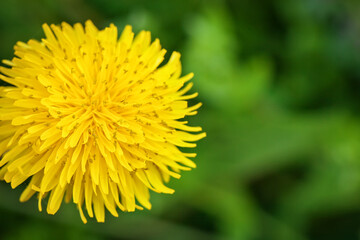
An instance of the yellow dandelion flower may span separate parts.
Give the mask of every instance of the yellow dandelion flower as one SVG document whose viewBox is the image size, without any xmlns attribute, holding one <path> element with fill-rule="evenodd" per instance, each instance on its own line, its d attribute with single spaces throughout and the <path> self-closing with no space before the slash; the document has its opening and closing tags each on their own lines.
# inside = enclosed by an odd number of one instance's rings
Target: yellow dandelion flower
<svg viewBox="0 0 360 240">
<path fill-rule="evenodd" d="M 84 28 L 81 24 L 42 25 L 46 36 L 42 41 L 31 40 L 26 43 L 18 42 L 15 47 L 15 57 L 10 61 L 6 60 L 2 62 L 10 67 L 0 67 L 0 78 L 13 86 L 0 87 L 0 178 L 11 184 L 13 188 L 30 179 L 19 200 L 26 201 L 37 193 L 39 210 L 43 209 L 41 201 L 49 195 L 47 210 L 48 214 L 56 214 L 64 198 L 67 203 L 72 200 L 78 207 L 82 220 L 87 223 L 82 208 L 84 204 L 90 218 L 96 216 L 97 222 L 103 222 L 105 217 L 105 207 L 113 216 L 118 216 L 117 208 L 123 211 L 132 211 L 144 207 L 150 210 L 149 189 L 159 193 L 171 193 L 175 191 L 163 185 L 170 177 L 179 178 L 180 170 L 189 170 L 196 166 L 188 157 L 194 157 L 195 153 L 182 153 L 179 147 L 196 147 L 194 142 L 204 137 L 205 133 L 192 134 L 187 132 L 200 132 L 202 128 L 187 126 L 187 121 L 179 121 L 186 116 L 194 115 L 201 104 L 189 107 L 187 101 L 198 94 L 185 95 L 192 86 L 188 81 L 192 78 L 192 74 L 181 77 L 180 53 L 173 52 L 169 61 L 164 66 L 158 67 L 164 58 L 166 50 L 162 49 L 158 39 L 152 42 L 150 32 L 142 31 L 135 38 L 130 26 L 126 26 L 119 39 L 117 29 L 113 24 L 103 30 L 98 30 L 91 21 L 87 21 Z"/>
</svg>

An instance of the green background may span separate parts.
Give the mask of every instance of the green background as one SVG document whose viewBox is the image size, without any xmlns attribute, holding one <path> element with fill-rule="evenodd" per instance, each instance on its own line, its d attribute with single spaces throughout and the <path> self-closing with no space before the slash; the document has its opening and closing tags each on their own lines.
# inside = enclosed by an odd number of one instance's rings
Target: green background
<svg viewBox="0 0 360 240">
<path fill-rule="evenodd" d="M 59 212 L 53 216 L 38 212 L 35 198 L 25 204 L 17 202 L 23 187 L 14 190 L 6 183 L 0 183 L 0 239 L 180 239 L 309 240 L 345 240 L 360 239 L 360 53 L 360 2 L 355 0 L 228 0 L 224 1 L 202 0 L 32 0 L 0 0 L 0 59 L 11 59 L 15 42 L 43 38 L 41 23 L 82 22 L 90 18 L 101 29 L 113 22 L 121 29 L 127 24 L 133 25 L 134 31 L 151 30 L 153 38 L 161 39 L 162 46 L 168 50 L 167 58 L 173 50 L 181 51 L 184 73 L 194 72 L 194 88 L 200 95 L 192 104 L 201 101 L 204 105 L 197 116 L 189 119 L 192 125 L 202 125 L 208 136 L 198 143 L 197 169 L 183 173 L 182 178 L 169 183 L 176 191 L 174 195 L 152 194 L 153 210 L 133 213 L 121 213 L 118 219 L 108 214 L 103 225 L 92 220 L 84 226 L 74 204 L 63 204 Z"/>
</svg>

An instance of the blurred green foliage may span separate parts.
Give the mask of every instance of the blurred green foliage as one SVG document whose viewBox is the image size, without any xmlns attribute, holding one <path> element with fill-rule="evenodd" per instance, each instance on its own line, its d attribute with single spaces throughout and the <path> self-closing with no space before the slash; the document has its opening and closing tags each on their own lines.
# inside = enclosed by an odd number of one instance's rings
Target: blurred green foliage
<svg viewBox="0 0 360 240">
<path fill-rule="evenodd" d="M 91 222 L 83 226 L 74 205 L 64 204 L 55 216 L 37 212 L 36 199 L 22 204 L 17 201 L 22 188 L 11 190 L 8 184 L 0 183 L 0 221 L 1 239 L 230 239 L 259 240 L 345 240 L 360 239 L 360 94 L 360 41 L 360 2 L 353 0 L 278 0 L 270 1 L 228 0 L 224 1 L 206 0 L 132 0 L 1 0 L 0 17 L 0 58 L 11 59 L 15 42 L 43 38 L 41 23 L 82 22 L 91 18 L 100 29 L 112 22 L 121 28 L 130 23 L 136 32 L 142 29 L 151 30 L 153 38 L 158 38 L 169 52 L 176 50 L 182 53 L 184 73 L 195 72 L 194 90 L 201 94 L 193 103 L 200 101 L 205 104 L 197 116 L 189 119 L 192 125 L 202 125 L 209 136 L 198 144 L 197 170 L 184 173 L 181 180 L 172 180 L 169 185 L 177 190 L 174 195 L 152 194 L 153 210 L 120 214 L 119 219 L 108 215 L 105 224 Z"/>
</svg>

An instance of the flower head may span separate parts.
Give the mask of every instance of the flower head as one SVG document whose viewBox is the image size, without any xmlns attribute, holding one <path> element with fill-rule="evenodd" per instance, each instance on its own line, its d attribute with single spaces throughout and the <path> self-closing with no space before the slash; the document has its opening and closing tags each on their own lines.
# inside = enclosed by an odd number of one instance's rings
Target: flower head
<svg viewBox="0 0 360 240">
<path fill-rule="evenodd" d="M 14 188 L 29 179 L 27 186 L 20 197 L 20 201 L 27 201 L 32 195 L 37 194 L 40 212 L 42 208 L 41 201 L 49 195 L 47 210 L 48 214 L 56 214 L 63 200 L 77 204 L 82 220 L 87 222 L 82 209 L 84 205 L 90 218 L 95 216 L 98 222 L 104 221 L 105 207 L 113 216 L 118 216 L 117 209 L 128 211 L 145 208 L 150 209 L 149 189 L 159 193 L 171 193 L 175 191 L 163 185 L 170 177 L 179 178 L 180 170 L 189 170 L 196 166 L 188 157 L 195 157 L 194 153 L 183 153 L 178 147 L 195 147 L 194 142 L 204 137 L 206 133 L 192 134 L 187 132 L 199 132 L 202 128 L 186 126 L 187 121 L 179 121 L 186 116 L 194 115 L 201 104 L 189 107 L 186 100 L 196 97 L 197 94 L 185 95 L 193 84 L 187 82 L 192 78 L 192 74 L 181 77 L 180 54 L 176 52 L 172 54 L 168 63 L 159 68 L 166 51 L 161 48 L 158 38 L 151 43 L 150 32 L 142 31 L 135 38 L 130 26 L 126 26 L 119 39 L 116 26 L 111 25 L 103 30 L 98 30 L 89 20 L 84 27 L 80 24 L 70 25 L 63 23 L 59 26 L 43 24 L 46 37 L 40 41 L 31 40 L 26 43 L 18 42 L 15 47 L 15 56 L 12 61 L 2 61 L 10 67 L 0 67 L 1 79 L 13 86 L 0 87 L 0 176 Z"/>
</svg>

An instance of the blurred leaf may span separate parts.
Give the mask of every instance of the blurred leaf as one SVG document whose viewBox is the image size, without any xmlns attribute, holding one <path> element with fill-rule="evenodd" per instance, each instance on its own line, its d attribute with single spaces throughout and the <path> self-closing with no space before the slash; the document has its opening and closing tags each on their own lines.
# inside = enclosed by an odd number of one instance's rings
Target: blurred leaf
<svg viewBox="0 0 360 240">
<path fill-rule="evenodd" d="M 293 157 L 312 151 L 318 147 L 322 141 L 324 135 L 331 131 L 342 123 L 342 113 L 333 112 L 314 115 L 297 115 L 282 113 L 276 113 L 267 114 L 263 112 L 259 114 L 250 115 L 234 118 L 227 118 L 223 117 L 216 112 L 211 112 L 203 113 L 203 115 L 210 120 L 205 123 L 204 129 L 209 132 L 208 137 L 199 145 L 198 172 L 196 176 L 203 176 L 211 177 L 215 175 L 228 177 L 235 175 L 241 179 L 247 179 L 255 175 L 274 170 L 297 159 Z M 216 151 L 211 151 L 211 149 L 216 149 Z"/>
<path fill-rule="evenodd" d="M 313 164 L 312 170 L 307 179 L 299 184 L 298 188 L 294 189 L 285 197 L 280 205 L 280 212 L 283 218 L 299 228 L 304 228 L 308 220 L 312 217 L 331 213 L 341 211 L 358 206 L 360 199 L 359 195 L 360 191 L 360 124 L 347 120 L 332 132 L 328 134 L 325 143 L 321 146 L 324 153 L 324 158 L 317 159 Z"/>
<path fill-rule="evenodd" d="M 255 57 L 251 58 L 246 62 L 239 62 L 237 54 L 239 43 L 234 34 L 234 27 L 225 8 L 221 5 L 216 5 L 207 8 L 204 14 L 196 17 L 189 21 L 187 29 L 190 36 L 189 42 L 185 50 L 184 57 L 185 68 L 195 72 L 195 77 L 196 85 L 200 93 L 204 95 L 203 101 L 216 108 L 220 111 L 235 112 L 253 107 L 259 100 L 263 98 L 268 86 L 271 75 L 271 65 L 269 60 L 264 57 Z"/>
</svg>

